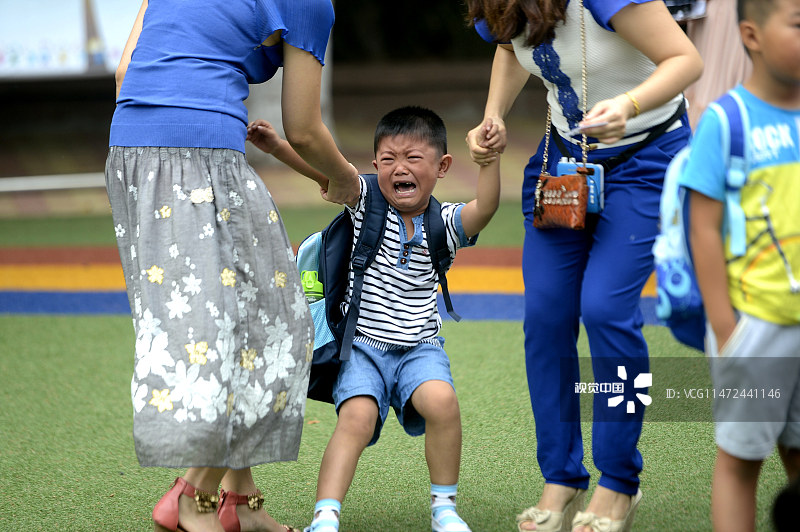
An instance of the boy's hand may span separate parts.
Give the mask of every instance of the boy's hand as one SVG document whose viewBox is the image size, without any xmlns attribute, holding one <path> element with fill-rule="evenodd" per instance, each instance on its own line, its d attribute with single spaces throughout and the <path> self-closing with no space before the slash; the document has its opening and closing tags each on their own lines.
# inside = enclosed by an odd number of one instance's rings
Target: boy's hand
<svg viewBox="0 0 800 532">
<path fill-rule="evenodd" d="M 737 323 L 736 317 L 731 307 L 729 315 L 716 320 L 710 324 L 714 335 L 715 335 L 718 354 L 722 352 L 736 327 Z"/>
<path fill-rule="evenodd" d="M 271 154 L 277 149 L 281 142 L 281 138 L 269 122 L 262 119 L 258 119 L 250 123 L 247 127 L 247 135 L 246 139 L 253 143 L 257 147 L 266 153 Z"/>
<path fill-rule="evenodd" d="M 478 164 L 484 166 L 495 160 L 498 153 L 503 153 L 507 144 L 507 138 L 505 125 L 503 120 L 498 117 L 486 117 L 480 125 L 469 131 L 466 138 L 472 160 Z"/>
</svg>

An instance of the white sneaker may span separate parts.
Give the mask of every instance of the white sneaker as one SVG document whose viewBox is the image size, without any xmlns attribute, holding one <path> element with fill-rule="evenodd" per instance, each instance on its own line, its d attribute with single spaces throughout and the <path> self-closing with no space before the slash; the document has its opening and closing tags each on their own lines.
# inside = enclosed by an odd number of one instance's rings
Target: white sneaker
<svg viewBox="0 0 800 532">
<path fill-rule="evenodd" d="M 454 508 L 450 507 L 437 509 L 432 516 L 432 532 L 471 532 L 471 530 L 464 520 L 458 515 Z"/>
</svg>

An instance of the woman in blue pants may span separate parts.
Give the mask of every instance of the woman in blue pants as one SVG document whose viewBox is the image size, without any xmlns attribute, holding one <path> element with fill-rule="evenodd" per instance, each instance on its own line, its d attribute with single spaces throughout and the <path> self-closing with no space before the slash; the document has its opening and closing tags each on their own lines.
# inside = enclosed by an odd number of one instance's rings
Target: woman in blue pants
<svg viewBox="0 0 800 532">
<path fill-rule="evenodd" d="M 658 207 L 665 168 L 675 153 L 686 144 L 690 135 L 682 91 L 701 74 L 702 60 L 661 1 L 644 0 L 575 0 L 555 2 L 540 0 L 469 0 L 469 17 L 485 40 L 497 43 L 484 119 L 467 137 L 473 159 L 480 164 L 490 161 L 507 145 L 504 119 L 531 74 L 543 80 L 550 109 L 550 133 L 526 167 L 522 195 L 526 231 L 523 255 L 525 290 L 525 347 L 528 382 L 536 426 L 537 458 L 546 484 L 538 503 L 517 516 L 519 530 L 557 531 L 574 529 L 578 532 L 627 529 L 641 496 L 638 482 L 643 460 L 636 447 L 641 432 L 644 405 L 635 402 L 634 377 L 648 371 L 648 350 L 641 331 L 640 293 L 653 268 L 651 249 L 657 229 Z M 582 159 L 581 134 L 570 131 L 582 125 L 591 145 L 587 160 L 605 167 L 604 210 L 587 216 L 585 230 L 539 229 L 533 226 L 535 192 L 547 145 L 547 169 L 552 176 L 562 155 Z M 609 406 L 613 393 L 594 393 L 592 456 L 601 476 L 585 512 L 582 499 L 591 479 L 584 465 L 577 385 L 581 383 L 576 345 L 581 318 L 587 331 L 596 383 L 624 383 L 625 393 L 617 406 Z"/>
</svg>

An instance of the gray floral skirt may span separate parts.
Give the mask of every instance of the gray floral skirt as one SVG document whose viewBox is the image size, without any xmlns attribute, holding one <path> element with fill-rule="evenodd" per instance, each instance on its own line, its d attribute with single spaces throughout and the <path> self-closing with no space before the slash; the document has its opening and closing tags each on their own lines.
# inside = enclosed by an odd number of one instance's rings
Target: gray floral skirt
<svg viewBox="0 0 800 532">
<path fill-rule="evenodd" d="M 243 468 L 267 462 L 297 459 L 301 434 L 313 342 L 313 323 L 301 288 L 292 250 L 279 214 L 263 182 L 238 150 L 200 148 L 110 147 L 105 176 L 136 335 L 134 373 L 131 385 L 134 415 L 133 433 L 137 456 L 142 466 Z"/>
</svg>

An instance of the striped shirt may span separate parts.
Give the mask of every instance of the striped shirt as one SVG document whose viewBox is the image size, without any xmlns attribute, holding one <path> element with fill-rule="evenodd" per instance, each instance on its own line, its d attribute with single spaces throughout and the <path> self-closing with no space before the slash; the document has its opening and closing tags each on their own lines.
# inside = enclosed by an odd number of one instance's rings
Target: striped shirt
<svg viewBox="0 0 800 532">
<path fill-rule="evenodd" d="M 376 258 L 365 272 L 356 334 L 394 345 L 413 346 L 423 341 L 436 337 L 441 327 L 436 298 L 438 282 L 429 254 L 427 238 L 423 229 L 423 213 L 414 218 L 414 229 L 412 239 L 407 238 L 404 222 L 395 209 L 389 205 L 384 236 Z M 441 213 L 446 229 L 448 246 L 452 260 L 455 256 L 457 248 L 473 246 L 478 236 L 467 239 L 461 223 L 461 211 L 464 203 L 443 203 Z M 348 208 L 354 224 L 354 245 L 362 227 L 365 211 L 366 182 L 361 178 L 361 196 L 355 208 Z M 346 309 L 351 298 L 354 276 L 351 268 L 349 274 L 349 285 L 344 304 Z"/>
</svg>

